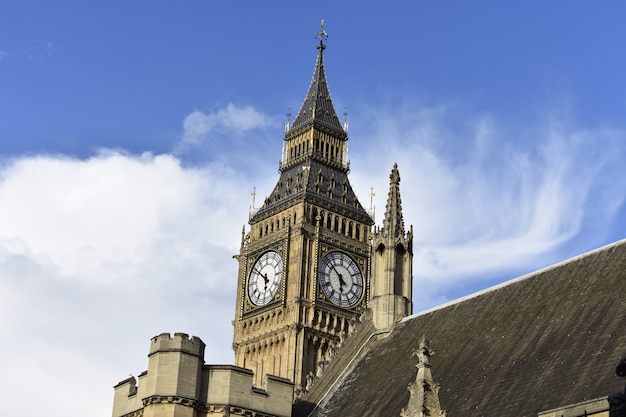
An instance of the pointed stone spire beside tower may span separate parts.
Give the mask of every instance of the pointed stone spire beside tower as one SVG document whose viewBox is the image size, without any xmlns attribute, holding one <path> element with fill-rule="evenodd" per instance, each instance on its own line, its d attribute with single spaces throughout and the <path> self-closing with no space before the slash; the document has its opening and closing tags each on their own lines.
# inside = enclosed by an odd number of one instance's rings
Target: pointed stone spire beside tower
<svg viewBox="0 0 626 417">
<path fill-rule="evenodd" d="M 383 225 L 383 230 L 385 230 L 393 236 L 394 240 L 404 237 L 404 222 L 402 213 L 399 184 L 400 180 L 397 163 L 394 163 L 394 165 L 390 175 L 390 186 Z"/>
<path fill-rule="evenodd" d="M 412 226 L 409 232 L 405 233 L 399 186 L 400 178 L 397 164 L 394 164 L 390 177 L 390 186 L 382 228 L 376 228 L 373 235 L 372 247 L 372 269 L 371 304 L 375 326 L 381 330 L 389 329 L 395 322 L 406 316 L 412 314 L 412 239 L 413 235 Z"/>
</svg>

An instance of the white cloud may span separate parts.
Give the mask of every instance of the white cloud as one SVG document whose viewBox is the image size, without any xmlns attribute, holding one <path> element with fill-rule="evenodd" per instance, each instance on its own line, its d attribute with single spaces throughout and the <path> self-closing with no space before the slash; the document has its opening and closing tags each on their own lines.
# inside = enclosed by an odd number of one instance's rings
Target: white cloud
<svg viewBox="0 0 626 417">
<path fill-rule="evenodd" d="M 0 355 L 11 358 L 0 377 L 0 390 L 15 400 L 3 408 L 9 414 L 23 414 L 20 408 L 34 390 L 51 409 L 65 410 L 68 415 L 79 415 L 81 409 L 91 409 L 93 415 L 110 416 L 111 386 L 131 373 L 138 374 L 146 365 L 144 348 L 151 337 L 164 331 L 183 331 L 203 336 L 208 343 L 207 356 L 212 362 L 231 363 L 230 342 L 237 264 L 230 257 L 238 251 L 241 227 L 246 218 L 248 195 L 240 192 L 239 176 L 222 166 L 208 166 L 201 169 L 183 168 L 175 157 L 164 155 L 127 155 L 116 152 L 104 152 L 86 160 L 52 156 L 21 158 L 5 164 L 0 173 L 0 282 L 0 332 L 15 342 L 0 346 Z M 73 403 L 68 405 L 63 391 L 72 391 Z M 222 338 L 208 339 L 208 334 L 220 334 Z"/>
<path fill-rule="evenodd" d="M 463 118 L 474 122 L 458 124 L 460 110 L 454 106 L 442 106 L 434 109 L 396 108 L 393 114 L 376 109 L 363 110 L 363 121 L 352 123 L 360 128 L 351 132 L 351 150 L 358 149 L 357 157 L 352 156 L 352 181 L 365 204 L 363 193 L 373 184 L 376 190 L 377 221 L 382 219 L 387 196 L 389 171 L 394 161 L 399 164 L 405 221 L 415 226 L 415 252 L 414 273 L 418 307 L 431 306 L 455 294 L 455 288 L 480 288 L 481 283 L 536 266 L 546 265 L 560 258 L 559 250 L 565 243 L 578 239 L 587 239 L 584 247 L 591 249 L 609 235 L 617 212 L 623 206 L 626 195 L 626 168 L 622 162 L 626 156 L 626 130 L 603 128 L 581 128 L 563 118 L 515 131 L 500 125 L 490 116 Z M 592 235 L 580 236 L 585 222 L 595 224 Z"/>
<path fill-rule="evenodd" d="M 11 238 L 13 249 L 22 246 L 24 252 L 45 253 L 58 268 L 62 276 L 86 275 L 92 281 L 110 281 L 127 277 L 113 276 L 105 272 L 107 267 L 128 262 L 136 264 L 150 258 L 153 251 L 165 249 L 179 251 L 178 256 L 185 256 L 185 246 L 207 238 L 196 233 L 207 228 L 212 220 L 229 212 L 229 194 L 227 173 L 204 170 L 183 169 L 175 158 L 166 155 L 134 157 L 117 153 L 107 153 L 83 161 L 52 157 L 41 157 L 20 160 L 4 170 L 0 198 L 6 202 L 0 209 L 0 228 L 5 236 Z M 128 270 L 128 279 L 132 278 L 132 272 Z M 218 223 L 218 232 L 224 223 Z M 206 216 L 206 211 L 210 211 L 212 216 Z M 232 237 L 228 242 L 233 245 Z"/>
<path fill-rule="evenodd" d="M 207 141 L 213 141 L 215 146 L 221 145 L 217 141 L 224 140 L 224 138 L 216 135 L 228 131 L 230 135 L 240 135 L 252 130 L 271 127 L 277 123 L 271 117 L 262 113 L 250 106 L 238 107 L 230 102 L 225 108 L 212 112 L 194 111 L 187 116 L 183 122 L 183 131 L 181 140 L 177 143 L 173 153 L 178 154 L 183 153 L 193 146 L 197 146 Z"/>
<path fill-rule="evenodd" d="M 231 343 L 237 266 L 231 256 L 239 251 L 241 228 L 247 217 L 251 187 L 257 184 L 260 197 L 270 192 L 276 173 L 265 164 L 252 164 L 244 175 L 232 156 L 240 150 L 221 148 L 222 161 L 191 168 L 172 155 L 133 155 L 107 150 L 87 159 L 52 156 L 23 157 L 0 164 L 0 333 L 17 342 L 0 345 L 0 356 L 13 358 L 0 375 L 0 390 L 14 400 L 4 405 L 6 414 L 23 414 L 22 404 L 28 401 L 32 392 L 39 392 L 41 402 L 72 416 L 90 408 L 96 416 L 110 416 L 113 384 L 145 369 L 148 339 L 162 332 L 182 331 L 197 335 L 207 342 L 206 360 L 210 363 L 232 363 Z M 592 222 L 594 231 L 583 238 L 593 241 L 609 229 L 626 196 L 625 151 L 626 133 L 618 129 L 581 129 L 571 123 L 553 121 L 512 134 L 492 116 L 465 118 L 472 123 L 459 123 L 455 105 L 436 108 L 363 112 L 363 121 L 354 118 L 350 144 L 352 163 L 351 181 L 365 206 L 369 206 L 368 190 L 375 185 L 378 224 L 385 208 L 389 172 L 394 161 L 399 162 L 405 222 L 415 226 L 415 306 L 419 309 L 439 303 L 483 285 L 485 279 L 520 268 L 550 262 L 564 242 L 580 238 L 580 229 Z M 268 120 L 252 109 L 231 106 L 213 113 L 193 113 L 186 119 L 184 136 L 202 141 L 218 133 L 221 140 L 240 135 L 243 143 Z M 72 404 L 66 402 L 68 391 L 72 393 Z"/>
</svg>

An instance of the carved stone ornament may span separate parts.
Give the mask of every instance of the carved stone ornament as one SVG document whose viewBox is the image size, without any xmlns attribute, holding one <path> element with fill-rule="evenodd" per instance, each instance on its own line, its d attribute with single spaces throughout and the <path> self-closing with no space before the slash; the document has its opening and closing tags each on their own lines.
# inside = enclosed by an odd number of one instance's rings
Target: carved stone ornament
<svg viewBox="0 0 626 417">
<path fill-rule="evenodd" d="M 423 335 L 417 348 L 411 354 L 417 358 L 417 373 L 415 382 L 409 384 L 407 388 L 411 394 L 406 408 L 403 408 L 400 414 L 401 417 L 415 417 L 438 416 L 445 417 L 446 413 L 440 406 L 438 395 L 439 389 L 439 385 L 434 383 L 431 372 L 430 358 L 435 352 L 430 347 L 429 341 Z"/>
</svg>

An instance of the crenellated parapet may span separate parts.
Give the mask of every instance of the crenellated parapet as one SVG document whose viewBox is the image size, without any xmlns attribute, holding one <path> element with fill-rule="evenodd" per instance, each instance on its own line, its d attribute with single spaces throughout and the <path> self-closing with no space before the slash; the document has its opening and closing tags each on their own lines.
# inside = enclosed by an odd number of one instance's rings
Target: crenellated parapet
<svg viewBox="0 0 626 417">
<path fill-rule="evenodd" d="M 142 395 L 138 393 L 137 379 L 132 376 L 120 382 L 114 386 L 113 417 L 124 416 L 131 416 L 143 415 L 136 412 L 139 410 L 143 410 L 142 401 Z"/>
<path fill-rule="evenodd" d="M 250 370 L 230 365 L 204 365 L 205 345 L 200 338 L 177 332 L 172 338 L 167 332 L 152 338 L 150 345 L 148 370 L 139 375 L 138 380 L 134 377 L 127 378 L 114 386 L 114 396 L 113 417 L 196 417 L 221 416 L 226 412 L 232 415 L 253 415 L 265 417 L 290 417 L 293 395 L 293 383 L 288 380 L 270 375 L 265 376 L 262 390 L 254 386 L 254 373 Z"/>
<path fill-rule="evenodd" d="M 204 357 L 204 353 L 205 345 L 199 337 L 194 336 L 190 337 L 185 333 L 175 333 L 172 338 L 169 333 L 163 333 L 151 339 L 150 355 L 160 352 L 178 352 L 185 353 L 202 358 Z"/>
<path fill-rule="evenodd" d="M 254 373 L 250 370 L 231 365 L 207 365 L 205 368 L 206 378 L 209 383 L 209 388 L 206 393 L 206 403 L 208 407 L 214 407 L 222 405 L 247 411 L 250 413 L 244 415 L 252 415 L 252 410 L 256 415 L 277 416 L 290 416 L 293 397 L 293 383 L 287 379 L 266 375 L 264 381 L 264 389 L 257 388 L 253 383 Z"/>
</svg>

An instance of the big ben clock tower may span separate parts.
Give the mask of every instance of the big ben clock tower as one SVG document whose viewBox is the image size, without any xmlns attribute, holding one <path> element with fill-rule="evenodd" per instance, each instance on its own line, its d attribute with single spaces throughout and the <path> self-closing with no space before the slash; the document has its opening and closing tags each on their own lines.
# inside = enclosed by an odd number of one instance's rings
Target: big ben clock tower
<svg viewBox="0 0 626 417">
<path fill-rule="evenodd" d="M 373 220 L 357 199 L 348 179 L 347 133 L 338 118 L 327 87 L 323 55 L 327 36 L 323 24 L 317 35 L 317 59 L 313 78 L 303 104 L 294 121 L 285 134 L 278 182 L 261 207 L 252 213 L 249 220 L 250 230 L 243 233 L 240 253 L 237 257 L 239 264 L 233 346 L 236 365 L 254 370 L 257 386 L 262 385 L 263 375 L 270 374 L 290 380 L 304 388 L 307 375 L 318 373 L 320 364 L 328 360 L 331 353 L 351 331 L 358 316 L 369 303 L 371 256 L 371 228 Z"/>
</svg>

